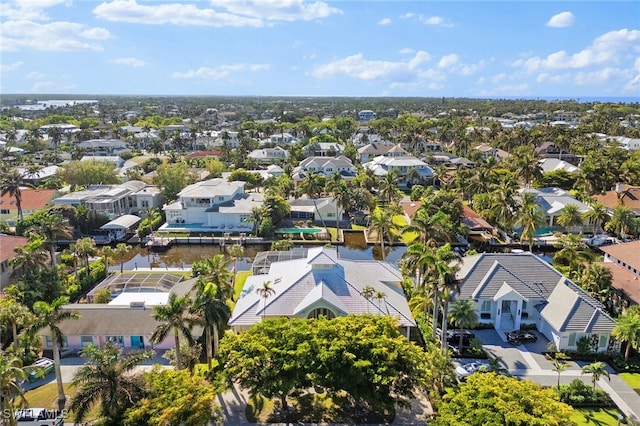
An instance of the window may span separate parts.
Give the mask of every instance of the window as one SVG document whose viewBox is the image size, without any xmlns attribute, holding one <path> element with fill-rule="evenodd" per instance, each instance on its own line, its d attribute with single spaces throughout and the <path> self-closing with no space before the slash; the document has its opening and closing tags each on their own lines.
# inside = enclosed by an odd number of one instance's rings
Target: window
<svg viewBox="0 0 640 426">
<path fill-rule="evenodd" d="M 124 347 L 124 341 L 123 336 L 107 336 L 106 338 L 107 342 L 113 343 L 115 345 L 122 347 Z"/>
<path fill-rule="evenodd" d="M 0 209 L 0 214 L 9 214 L 10 211 L 7 209 Z"/>
<path fill-rule="evenodd" d="M 83 336 L 85 335 L 81 336 L 81 346 L 84 347 L 92 344 L 93 342 L 93 336 Z"/>
<path fill-rule="evenodd" d="M 331 319 L 335 318 L 335 314 L 329 309 L 325 308 L 316 308 L 309 314 L 307 318 L 314 318 L 316 319 L 322 316 L 326 317 L 327 319 Z"/>
<path fill-rule="evenodd" d="M 576 333 L 572 333 L 569 335 L 569 339 L 568 346 L 575 346 L 576 342 Z"/>
<path fill-rule="evenodd" d="M 147 200 L 141 200 L 141 207 L 144 208 L 149 208 L 149 201 Z"/>
<path fill-rule="evenodd" d="M 607 345 L 608 337 L 609 336 L 605 334 L 601 334 L 599 337 L 599 348 L 605 348 Z"/>
<path fill-rule="evenodd" d="M 481 312 L 490 312 L 491 310 L 492 305 L 492 301 L 488 300 L 483 300 L 481 306 Z"/>
<path fill-rule="evenodd" d="M 52 343 L 51 336 L 47 335 L 46 337 L 45 335 L 45 346 L 49 348 L 51 348 L 53 347 Z M 63 342 L 62 347 L 68 347 L 68 345 L 67 336 L 63 336 Z"/>
</svg>

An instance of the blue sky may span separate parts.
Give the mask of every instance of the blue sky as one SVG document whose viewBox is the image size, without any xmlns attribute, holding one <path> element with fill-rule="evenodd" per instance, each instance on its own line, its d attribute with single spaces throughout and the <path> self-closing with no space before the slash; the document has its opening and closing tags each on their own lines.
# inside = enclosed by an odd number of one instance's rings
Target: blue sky
<svg viewBox="0 0 640 426">
<path fill-rule="evenodd" d="M 498 1 L 365 1 L 243 0 L 156 1 L 140 0 L 3 0 L 0 9 L 0 93 L 73 94 L 340 96 L 497 97 L 640 97 L 640 1 Z"/>
</svg>

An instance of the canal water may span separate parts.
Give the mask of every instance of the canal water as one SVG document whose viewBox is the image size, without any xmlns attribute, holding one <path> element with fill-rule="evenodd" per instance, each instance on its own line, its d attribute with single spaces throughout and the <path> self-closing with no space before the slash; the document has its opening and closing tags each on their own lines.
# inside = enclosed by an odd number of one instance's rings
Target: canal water
<svg viewBox="0 0 640 426">
<path fill-rule="evenodd" d="M 165 269 L 170 268 L 189 268 L 193 262 L 211 257 L 222 252 L 218 244 L 197 244 L 184 244 L 174 245 L 163 251 L 154 251 L 136 245 L 132 246 L 132 251 L 123 258 L 124 262 L 123 266 L 125 270 L 132 270 L 139 268 Z M 355 260 L 363 260 L 372 259 L 381 260 L 380 245 L 368 245 L 364 239 L 364 234 L 357 232 L 352 233 L 345 233 L 345 245 L 334 246 L 340 258 Z M 270 244 L 262 245 L 245 245 L 245 256 L 238 260 L 238 270 L 249 270 L 252 262 L 258 252 L 270 250 Z M 406 251 L 406 246 L 385 247 L 385 260 L 396 265 Z M 116 271 L 120 269 L 120 258 L 113 258 L 109 270 Z M 300 247 L 314 247 L 325 245 L 319 242 L 317 246 L 306 244 Z"/>
</svg>

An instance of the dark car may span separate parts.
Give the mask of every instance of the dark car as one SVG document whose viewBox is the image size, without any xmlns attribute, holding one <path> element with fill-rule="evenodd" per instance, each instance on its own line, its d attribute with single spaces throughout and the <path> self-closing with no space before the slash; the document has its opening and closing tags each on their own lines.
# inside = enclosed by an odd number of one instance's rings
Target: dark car
<svg viewBox="0 0 640 426">
<path fill-rule="evenodd" d="M 537 336 L 530 332 L 523 330 L 518 330 L 507 333 L 507 340 L 513 344 L 517 344 L 533 342 L 537 341 Z"/>
<path fill-rule="evenodd" d="M 459 345 L 460 335 L 461 331 L 456 329 L 457 330 L 447 330 L 447 343 L 455 345 Z M 473 338 L 475 338 L 475 334 L 468 330 L 462 330 L 463 341 L 463 345 L 468 346 Z"/>
</svg>

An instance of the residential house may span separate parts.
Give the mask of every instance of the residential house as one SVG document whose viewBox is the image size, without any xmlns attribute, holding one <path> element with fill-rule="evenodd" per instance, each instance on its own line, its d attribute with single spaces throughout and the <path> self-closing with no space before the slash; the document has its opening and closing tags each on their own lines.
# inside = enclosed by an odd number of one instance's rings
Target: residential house
<svg viewBox="0 0 640 426">
<path fill-rule="evenodd" d="M 633 151 L 640 150 L 640 138 L 632 138 L 620 136 L 616 136 L 611 138 L 617 142 L 623 148 L 629 151 Z"/>
<path fill-rule="evenodd" d="M 80 162 L 81 161 L 104 162 L 113 164 L 115 168 L 122 168 L 125 162 L 124 159 L 119 156 L 114 156 L 92 155 L 86 155 L 81 158 Z"/>
<path fill-rule="evenodd" d="M 543 159 L 550 158 L 556 158 L 560 160 L 564 160 L 570 162 L 575 162 L 579 160 L 578 157 L 564 149 L 556 146 L 555 142 L 544 142 L 539 146 L 535 148 L 535 150 L 539 157 Z"/>
<path fill-rule="evenodd" d="M 178 275 L 171 274 L 125 273 L 110 276 L 89 293 L 94 294 L 99 288 L 108 288 L 112 290 L 112 300 L 107 304 L 83 303 L 64 305 L 62 310 L 79 313 L 79 318 L 62 321 L 59 326 L 63 335 L 63 350 L 77 350 L 92 344 L 101 346 L 109 342 L 116 344 L 125 350 L 151 348 L 164 350 L 175 348 L 174 339 L 171 333 L 161 343 L 153 344 L 151 338 L 154 331 L 161 323 L 153 318 L 153 307 L 166 304 L 171 293 L 176 293 L 179 297 L 192 291 L 196 279 L 182 280 L 182 274 Z M 45 350 L 50 350 L 53 346 L 48 328 L 38 332 Z M 196 326 L 191 331 L 194 338 L 200 338 L 202 327 Z"/>
<path fill-rule="evenodd" d="M 98 156 L 119 156 L 124 152 L 129 151 L 127 143 L 119 140 L 111 139 L 95 139 L 78 143 L 78 147 L 84 149 L 87 155 Z"/>
<path fill-rule="evenodd" d="M 306 156 L 313 156 L 322 157 L 327 156 L 334 157 L 342 154 L 344 150 L 344 145 L 338 143 L 332 142 L 314 142 L 307 145 L 304 150 Z"/>
<path fill-rule="evenodd" d="M 376 118 L 376 114 L 374 111 L 370 110 L 362 110 L 358 112 L 358 120 L 360 121 L 364 121 L 364 122 L 372 120 Z"/>
<path fill-rule="evenodd" d="M 43 189 L 23 189 L 21 192 L 21 206 L 23 217 L 26 218 L 34 213 L 47 207 L 52 204 L 52 201 L 57 194 L 57 190 Z M 5 223 L 10 227 L 15 227 L 19 218 L 19 214 L 15 198 L 7 194 L 0 196 L 0 223 Z"/>
<path fill-rule="evenodd" d="M 69 205 L 73 206 L 84 205 L 91 211 L 108 216 L 111 219 L 126 214 L 137 212 L 149 208 L 161 207 L 161 192 L 157 186 L 147 185 L 145 182 L 133 180 L 116 185 L 91 185 L 85 189 L 64 195 L 53 200 L 53 205 Z"/>
<path fill-rule="evenodd" d="M 636 217 L 640 217 L 640 187 L 621 184 L 617 184 L 614 190 L 610 190 L 602 194 L 597 194 L 593 195 L 594 200 L 601 203 L 606 206 L 610 214 L 617 205 L 621 204 L 627 207 L 633 211 Z"/>
<path fill-rule="evenodd" d="M 324 197 L 312 199 L 305 196 L 298 198 L 293 198 L 289 200 L 290 211 L 289 218 L 295 221 L 300 220 L 310 220 L 317 224 L 336 223 L 336 217 L 342 222 L 344 212 L 342 208 L 338 207 L 337 203 L 333 197 Z"/>
<path fill-rule="evenodd" d="M 23 176 L 22 183 L 35 187 L 39 186 L 43 182 L 52 177 L 56 175 L 57 172 L 60 167 L 56 165 L 50 165 L 41 168 L 34 172 L 29 172 L 26 168 L 22 167 L 17 167 L 17 169 Z"/>
<path fill-rule="evenodd" d="M 24 237 L 0 234 L 0 290 L 9 285 L 11 276 L 12 276 L 14 269 L 10 261 L 15 257 L 15 249 L 24 246 L 28 243 L 29 239 Z"/>
<path fill-rule="evenodd" d="M 291 134 L 286 132 L 276 133 L 271 135 L 266 139 L 260 141 L 260 144 L 274 143 L 275 144 L 284 144 L 289 145 L 300 141 L 301 140 Z"/>
<path fill-rule="evenodd" d="M 483 143 L 473 148 L 481 152 L 481 157 L 483 161 L 489 158 L 493 158 L 496 160 L 502 160 L 508 158 L 511 154 L 501 149 L 491 147 L 489 144 Z"/>
<path fill-rule="evenodd" d="M 457 275 L 460 285 L 460 292 L 454 296 L 456 300 L 470 300 L 475 303 L 480 323 L 492 325 L 498 332 L 506 332 L 519 329 L 525 325 L 532 325 L 560 350 L 577 350 L 578 341 L 583 337 L 589 339 L 592 347 L 597 352 L 614 351 L 619 350 L 619 344 L 610 337 L 616 322 L 604 311 L 603 305 L 539 257 L 531 253 L 508 254 L 494 253 L 484 253 L 463 257 L 461 268 Z"/>
<path fill-rule="evenodd" d="M 177 194 L 178 200 L 163 207 L 167 221 L 159 230 L 193 230 L 205 232 L 249 232 L 253 230 L 254 224 L 250 219 L 254 208 L 259 208 L 264 200 L 264 195 L 260 193 L 245 193 L 246 182 L 238 181 L 229 182 L 221 177 L 189 185 Z"/>
<path fill-rule="evenodd" d="M 248 170 L 246 172 L 259 175 L 264 179 L 275 178 L 281 176 L 285 171 L 278 165 L 273 164 L 266 167 L 266 169 Z M 222 172 L 221 177 L 227 180 L 233 172 Z"/>
<path fill-rule="evenodd" d="M 463 204 L 462 209 L 463 209 L 462 216 L 462 222 L 468 229 L 469 238 L 482 242 L 489 242 L 497 234 L 497 230 L 467 205 Z"/>
<path fill-rule="evenodd" d="M 622 243 L 599 248 L 604 254 L 604 261 L 597 263 L 610 270 L 612 275 L 612 285 L 617 291 L 619 300 L 613 300 L 614 304 L 618 308 L 625 308 L 630 305 L 636 304 L 640 304 L 640 241 L 632 241 L 634 242 Z"/>
<path fill-rule="evenodd" d="M 249 153 L 248 157 L 253 159 L 259 164 L 269 164 L 279 162 L 286 160 L 288 154 L 286 150 L 278 146 L 271 148 L 264 148 L 255 150 Z"/>
<path fill-rule="evenodd" d="M 580 172 L 580 168 L 564 160 L 561 160 L 557 158 L 541 158 L 539 162 L 542 172 L 543 173 L 547 173 L 562 170 L 572 174 L 577 174 Z"/>
<path fill-rule="evenodd" d="M 393 171 L 397 172 L 399 178 L 397 182 L 399 186 L 409 186 L 416 183 L 425 181 L 433 177 L 433 170 L 423 161 L 410 155 L 397 144 L 384 155 L 378 156 L 363 165 L 364 168 L 372 170 L 376 176 L 382 177 Z M 417 177 L 412 178 L 409 176 L 413 168 L 417 171 Z"/>
<path fill-rule="evenodd" d="M 293 171 L 292 175 L 294 182 L 298 183 L 309 173 L 325 175 L 325 177 L 329 177 L 335 173 L 339 173 L 344 179 L 349 180 L 354 178 L 357 172 L 356 168 L 350 160 L 344 156 L 339 156 L 337 157 L 309 157 L 301 161 L 299 165 Z"/>
<path fill-rule="evenodd" d="M 406 223 L 410 225 L 418 209 L 422 206 L 422 202 L 417 200 L 402 200 L 399 204 L 403 213 Z"/>
<path fill-rule="evenodd" d="M 254 263 L 261 263 L 259 268 L 254 268 L 254 275 L 249 276 L 235 305 L 229 324 L 234 332 L 241 332 L 266 318 L 285 317 L 314 318 L 321 316 L 329 318 L 351 314 L 373 314 L 388 315 L 398 319 L 400 327 L 408 339 L 412 330 L 416 326 L 402 288 L 402 275 L 398 269 L 390 263 L 373 260 L 348 260 L 339 258 L 334 248 L 318 247 L 311 248 L 301 257 L 289 256 L 289 260 L 278 260 L 263 262 L 270 252 L 258 254 Z M 266 298 L 257 293 L 257 289 L 262 288 L 265 282 L 269 282 L 274 294 Z M 380 292 L 380 297 L 364 297 L 363 292 L 368 285 L 376 292 Z"/>
<path fill-rule="evenodd" d="M 362 164 L 366 163 L 374 158 L 378 156 L 387 154 L 392 147 L 396 145 L 390 142 L 381 142 L 379 143 L 369 143 L 359 148 L 358 147 L 359 162 Z"/>
<path fill-rule="evenodd" d="M 529 193 L 534 194 L 537 199 L 538 208 L 543 212 L 545 222 L 548 227 L 552 229 L 561 229 L 575 233 L 580 232 L 584 229 L 588 228 L 590 221 L 585 221 L 582 226 L 577 226 L 570 229 L 565 229 L 557 223 L 557 217 L 562 214 L 563 209 L 569 205 L 573 205 L 577 206 L 580 213 L 583 214 L 592 209 L 590 206 L 580 201 L 567 191 L 556 187 L 549 187 L 538 189 L 529 188 L 519 189 L 520 194 Z"/>
</svg>

